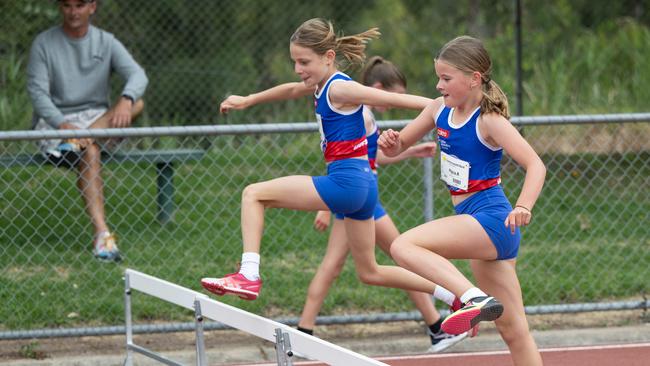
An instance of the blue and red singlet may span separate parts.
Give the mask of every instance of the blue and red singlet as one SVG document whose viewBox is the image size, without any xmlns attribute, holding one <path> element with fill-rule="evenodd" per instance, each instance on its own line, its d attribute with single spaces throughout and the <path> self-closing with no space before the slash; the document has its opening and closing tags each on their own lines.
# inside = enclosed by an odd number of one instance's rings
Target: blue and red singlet
<svg viewBox="0 0 650 366">
<path fill-rule="evenodd" d="M 338 80 L 351 80 L 351 78 L 339 71 L 331 76 L 322 89 L 315 94 L 315 98 L 316 116 L 321 136 L 321 146 L 326 162 L 330 162 L 343 159 L 355 157 L 361 157 L 368 154 L 367 143 L 363 118 L 363 109 L 361 104 L 356 109 L 349 111 L 342 111 L 333 106 L 330 102 L 329 97 L 329 89 L 332 83 Z"/>
<path fill-rule="evenodd" d="M 334 82 L 351 81 L 350 77 L 337 71 L 326 82 L 322 88 L 315 93 L 316 116 L 321 136 L 321 147 L 327 164 L 327 176 L 312 177 L 315 188 L 323 201 L 333 213 L 357 220 L 365 220 L 372 218 L 377 201 L 377 184 L 366 157 L 368 153 L 368 143 L 366 138 L 362 104 L 350 111 L 340 110 L 333 105 L 329 99 L 329 89 Z"/>
<path fill-rule="evenodd" d="M 477 119 L 480 115 L 480 108 L 477 108 L 467 120 L 459 124 L 452 123 L 453 109 L 443 105 L 436 115 L 435 119 L 441 154 L 441 178 L 446 182 L 451 194 L 456 195 L 484 190 L 500 184 L 500 165 L 502 157 L 502 148 L 494 147 L 482 140 Z"/>
</svg>

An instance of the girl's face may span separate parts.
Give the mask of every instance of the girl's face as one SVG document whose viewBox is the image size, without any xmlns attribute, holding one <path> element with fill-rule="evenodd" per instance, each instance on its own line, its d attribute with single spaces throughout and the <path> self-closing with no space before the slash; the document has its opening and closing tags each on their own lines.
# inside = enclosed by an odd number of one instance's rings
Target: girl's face
<svg viewBox="0 0 650 366">
<path fill-rule="evenodd" d="M 334 64 L 335 54 L 333 50 L 329 50 L 323 55 L 319 55 L 309 48 L 304 47 L 291 43 L 290 46 L 290 52 L 291 58 L 294 62 L 294 70 L 298 75 L 307 87 L 321 87 L 326 80 L 334 71 Z"/>
<path fill-rule="evenodd" d="M 473 90 L 480 90 L 480 88 L 476 88 L 476 81 L 474 75 L 470 75 L 447 63 L 441 60 L 436 60 L 435 65 L 435 70 L 439 80 L 435 88 L 443 95 L 444 104 L 449 107 L 458 107 L 467 101 Z"/>
</svg>

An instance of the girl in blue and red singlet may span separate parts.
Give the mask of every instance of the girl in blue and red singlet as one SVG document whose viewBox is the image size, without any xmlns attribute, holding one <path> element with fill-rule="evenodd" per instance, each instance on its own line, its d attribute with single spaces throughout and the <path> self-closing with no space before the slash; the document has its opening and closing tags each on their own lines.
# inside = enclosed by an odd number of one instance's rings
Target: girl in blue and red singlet
<svg viewBox="0 0 650 366">
<path fill-rule="evenodd" d="M 312 335 L 317 316 L 332 285 L 341 272 L 349 253 L 349 249 L 345 232 L 344 215 L 335 213 L 328 240 L 326 253 L 309 286 L 304 306 L 298 325 L 298 329 Z M 435 155 L 436 143 L 432 141 L 419 144 L 411 147 L 396 157 L 387 157 L 378 148 L 377 143 L 379 132 L 373 111 L 382 112 L 385 108 L 364 105 L 363 109 L 370 167 L 377 178 L 377 167 L 395 163 L 410 158 L 430 158 Z M 421 314 L 431 343 L 428 352 L 440 352 L 452 346 L 465 338 L 467 333 L 456 335 L 447 334 L 440 329 L 443 319 L 434 306 L 431 295 L 423 292 L 408 291 L 409 297 Z M 379 56 L 374 56 L 368 60 L 361 73 L 361 83 L 364 85 L 393 92 L 406 93 L 406 78 L 397 66 Z M 389 256 L 392 241 L 400 235 L 397 227 L 378 200 L 374 213 L 376 245 Z M 320 231 L 324 231 L 331 225 L 331 211 L 318 211 L 313 226 Z M 450 296 L 448 300 L 453 304 L 454 297 Z"/>
<path fill-rule="evenodd" d="M 462 306 L 442 322 L 442 330 L 452 334 L 461 334 L 483 320 L 496 320 L 496 325 L 509 348 L 515 365 L 541 365 L 542 361 L 534 340 L 530 334 L 525 314 L 521 291 L 515 268 L 520 239 L 519 227 L 530 224 L 533 207 L 541 191 L 544 182 L 546 169 L 540 158 L 509 121 L 507 97 L 491 78 L 491 60 L 481 41 L 464 35 L 451 41 L 441 49 L 435 60 L 435 69 L 439 79 L 437 88 L 443 96 L 436 99 L 412 122 L 400 132 L 386 130 L 377 142 L 386 155 L 395 156 L 433 129 L 437 131 L 441 157 L 441 178 L 447 184 L 457 215 L 434 220 L 407 231 L 398 237 L 391 246 L 391 255 L 400 265 L 446 288 L 460 298 Z M 509 203 L 500 184 L 500 165 L 503 149 L 526 170 L 525 181 L 514 208 Z M 482 289 L 476 288 L 448 259 L 469 259 L 475 278 Z"/>
<path fill-rule="evenodd" d="M 327 175 L 315 177 L 305 176 L 288 176 L 246 186 L 242 194 L 241 223 L 244 250 L 239 271 L 220 278 L 205 278 L 200 281 L 206 289 L 219 295 L 232 294 L 251 301 L 258 297 L 262 284 L 259 272 L 259 254 L 264 222 L 264 210 L 271 207 L 310 211 L 327 210 L 343 215 L 346 234 L 359 278 L 365 283 L 413 290 L 433 294 L 437 285 L 400 267 L 377 265 L 374 254 L 375 236 L 373 215 L 377 200 L 377 184 L 369 165 L 363 115 L 363 105 L 416 109 L 423 109 L 432 99 L 407 94 L 393 93 L 361 85 L 339 71 L 337 55 L 352 63 L 363 63 L 366 41 L 380 36 L 376 28 L 353 36 L 337 37 L 331 23 L 321 19 L 313 19 L 303 23 L 290 38 L 290 52 L 295 71 L 303 82 L 286 83 L 248 96 L 229 96 L 220 106 L 223 114 L 233 109 L 243 109 L 256 104 L 313 95 L 315 99 L 317 119 L 321 135 L 321 145 L 327 165 Z"/>
</svg>

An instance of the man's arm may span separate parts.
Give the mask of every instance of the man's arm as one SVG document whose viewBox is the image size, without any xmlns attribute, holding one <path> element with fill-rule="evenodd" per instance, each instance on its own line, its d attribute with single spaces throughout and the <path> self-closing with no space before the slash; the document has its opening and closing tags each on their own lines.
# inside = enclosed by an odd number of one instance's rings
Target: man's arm
<svg viewBox="0 0 650 366">
<path fill-rule="evenodd" d="M 124 78 L 126 82 L 122 92 L 121 97 L 116 103 L 113 114 L 109 122 L 112 127 L 127 127 L 131 124 L 133 107 L 134 103 L 142 97 L 148 83 L 148 79 L 143 69 L 133 58 L 123 45 L 117 39 L 113 39 L 111 58 L 111 67 Z"/>
<path fill-rule="evenodd" d="M 35 114 L 39 117 L 44 119 L 48 124 L 57 129 L 65 122 L 63 113 L 59 110 L 51 99 L 50 88 L 50 76 L 48 71 L 44 47 L 42 43 L 41 38 L 37 38 L 31 47 L 29 60 L 27 68 L 27 90 L 33 106 Z"/>
<path fill-rule="evenodd" d="M 125 95 L 135 100 L 141 99 L 148 84 L 148 79 L 143 68 L 137 63 L 128 51 L 119 40 L 115 39 L 113 41 L 111 59 L 111 66 L 126 82 L 121 95 Z"/>
</svg>

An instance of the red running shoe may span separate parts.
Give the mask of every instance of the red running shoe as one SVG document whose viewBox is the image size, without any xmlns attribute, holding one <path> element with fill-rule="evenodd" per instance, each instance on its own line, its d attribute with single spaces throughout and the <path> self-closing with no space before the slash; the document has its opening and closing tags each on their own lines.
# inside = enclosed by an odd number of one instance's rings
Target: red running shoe
<svg viewBox="0 0 650 366">
<path fill-rule="evenodd" d="M 446 317 L 440 328 L 446 333 L 451 334 L 460 334 L 469 331 L 481 321 L 492 321 L 498 319 L 503 312 L 503 306 L 496 298 L 489 296 L 477 297 L 472 299 L 460 309 Z"/>
<path fill-rule="evenodd" d="M 450 307 L 450 313 L 453 313 L 459 310 L 463 307 L 463 305 L 461 301 L 458 297 L 456 297 L 453 303 Z M 479 324 L 476 324 L 470 331 L 469 330 L 467 335 L 470 337 L 474 337 L 478 335 L 479 331 Z"/>
<path fill-rule="evenodd" d="M 245 300 L 255 300 L 259 295 L 262 285 L 262 280 L 260 279 L 252 281 L 247 279 L 246 277 L 239 273 L 233 273 L 227 275 L 222 278 L 203 278 L 201 281 L 202 286 L 207 290 L 220 296 L 222 295 L 229 294 L 235 295 Z"/>
</svg>

